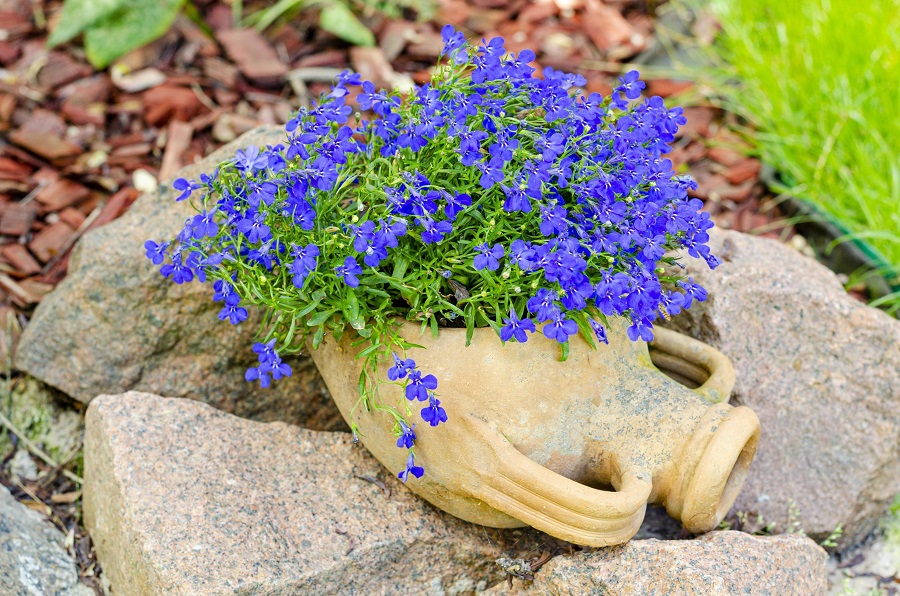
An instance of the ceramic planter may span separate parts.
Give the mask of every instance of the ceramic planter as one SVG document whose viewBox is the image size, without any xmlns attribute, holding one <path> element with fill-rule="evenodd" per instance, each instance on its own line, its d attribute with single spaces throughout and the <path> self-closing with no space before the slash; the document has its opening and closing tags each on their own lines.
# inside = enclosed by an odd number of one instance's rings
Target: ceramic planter
<svg viewBox="0 0 900 596">
<path fill-rule="evenodd" d="M 407 340 L 426 347 L 409 351 L 421 370 L 439 378 L 438 395 L 450 421 L 433 429 L 418 417 L 421 402 L 412 404 L 417 425 L 416 462 L 426 467 L 425 477 L 408 481 L 408 488 L 444 511 L 468 521 L 492 527 L 531 526 L 578 545 L 603 546 L 625 542 L 637 532 L 648 504 L 662 505 L 692 533 L 715 529 L 733 504 L 755 452 L 759 435 L 759 421 L 751 409 L 726 404 L 735 378 L 731 364 L 721 353 L 702 343 L 665 329 L 656 328 L 655 359 L 681 377 L 703 383 L 693 391 L 655 368 L 646 343 L 629 341 L 622 321 L 615 321 L 608 333 L 610 342 L 593 351 L 579 336 L 572 336 L 568 361 L 559 362 L 560 346 L 536 332 L 525 344 L 502 343 L 492 329 L 476 329 L 470 347 L 465 347 L 465 329 L 442 329 L 438 338 L 419 334 L 419 326 L 405 323 L 400 332 Z M 405 467 L 407 451 L 397 447 L 390 415 L 352 409 L 358 400 L 358 382 L 363 360 L 355 360 L 350 336 L 336 342 L 330 337 L 311 354 L 344 417 L 358 426 L 362 442 L 394 475 Z M 386 381 L 379 389 L 381 402 L 404 406 L 403 389 Z"/>
</svg>

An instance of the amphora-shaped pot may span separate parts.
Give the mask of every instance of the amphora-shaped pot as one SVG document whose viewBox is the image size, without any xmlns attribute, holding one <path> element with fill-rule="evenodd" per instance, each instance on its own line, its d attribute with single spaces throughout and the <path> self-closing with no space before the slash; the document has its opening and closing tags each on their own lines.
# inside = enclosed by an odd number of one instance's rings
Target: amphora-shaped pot
<svg viewBox="0 0 900 596">
<path fill-rule="evenodd" d="M 714 530 L 728 511 L 741 487 L 758 443 L 759 423 L 752 409 L 725 404 L 734 383 L 732 364 L 717 350 L 680 334 L 656 327 L 653 359 L 679 376 L 702 384 L 693 390 L 655 368 L 646 343 L 629 341 L 624 322 L 616 320 L 608 331 L 609 344 L 593 349 L 579 336 L 572 336 L 568 361 L 560 362 L 560 345 L 536 332 L 524 343 L 503 343 L 492 329 L 476 329 L 470 346 L 465 347 L 465 329 L 442 329 L 437 339 L 409 322 L 402 325 L 401 336 L 427 349 L 412 349 L 407 355 L 415 359 L 419 369 L 438 378 L 438 396 L 450 419 L 434 429 L 418 417 L 422 402 L 412 403 L 417 421 L 416 462 L 427 470 L 421 479 L 410 477 L 406 487 L 442 510 L 472 523 L 504 528 L 530 525 L 558 538 L 593 547 L 624 543 L 638 531 L 648 503 L 662 505 L 691 532 Z M 394 474 L 405 468 L 407 451 L 397 447 L 390 414 L 353 409 L 358 400 L 358 385 L 363 359 L 356 360 L 351 336 L 338 342 L 329 337 L 312 356 L 345 419 L 356 423 L 365 446 Z M 382 403 L 403 405 L 403 388 L 386 382 L 379 390 Z"/>
</svg>

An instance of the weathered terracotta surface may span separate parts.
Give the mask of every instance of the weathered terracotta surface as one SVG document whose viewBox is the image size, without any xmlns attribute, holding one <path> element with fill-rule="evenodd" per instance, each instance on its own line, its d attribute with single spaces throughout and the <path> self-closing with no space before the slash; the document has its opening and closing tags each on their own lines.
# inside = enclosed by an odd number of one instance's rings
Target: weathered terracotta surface
<svg viewBox="0 0 900 596">
<path fill-rule="evenodd" d="M 196 399 L 241 416 L 265 420 L 283 420 L 311 428 L 334 430 L 345 428 L 311 361 L 305 357 L 287 358 L 295 373 L 266 390 L 244 380 L 244 371 L 257 362 L 251 348 L 262 315 L 252 308 L 249 320 L 235 327 L 217 318 L 221 305 L 212 301 L 212 286 L 195 282 L 179 286 L 162 277 L 157 268 L 145 258 L 144 242 L 148 239 L 160 241 L 173 237 L 194 213 L 187 201 L 178 203 L 168 180 L 155 192 L 141 196 L 122 218 L 86 234 L 77 245 L 70 261 L 68 277 L 40 304 L 21 338 L 16 357 L 16 366 L 86 404 L 98 394 L 137 390 Z M 177 174 L 188 179 L 199 179 L 200 174 L 212 172 L 218 163 L 232 158 L 239 147 L 279 143 L 285 137 L 282 127 L 258 128 Z"/>
<path fill-rule="evenodd" d="M 493 561 L 502 556 L 530 558 L 558 547 L 555 540 L 534 530 L 499 530 L 474 526 L 437 510 L 405 489 L 361 445 L 353 444 L 350 433 L 312 431 L 281 423 L 260 423 L 232 416 L 195 401 L 131 392 L 94 399 L 88 410 L 86 424 L 84 515 L 104 572 L 112 584 L 112 594 L 174 594 L 194 596 L 209 594 L 363 594 L 459 594 L 482 590 L 504 579 L 502 570 Z"/>
<path fill-rule="evenodd" d="M 707 346 L 673 332 L 660 331 L 655 345 L 672 359 L 712 374 L 695 392 L 667 377 L 652 365 L 646 343 L 627 340 L 624 323 L 616 320 L 609 332 L 610 343 L 593 350 L 580 338 L 572 338 L 568 362 L 559 362 L 559 344 L 535 333 L 526 344 L 502 343 L 491 329 L 476 330 L 470 347 L 464 347 L 465 329 L 443 329 L 438 338 L 419 335 L 419 327 L 408 323 L 399 331 L 407 340 L 425 347 L 408 352 L 423 372 L 439 378 L 438 393 L 450 421 L 432 429 L 417 416 L 424 403 L 415 403 L 413 419 L 418 420 L 417 463 L 427 469 L 424 478 L 408 480 L 409 489 L 456 517 L 492 527 L 517 527 L 525 523 L 562 539 L 594 546 L 622 543 L 632 537 L 640 526 L 647 503 L 661 504 L 693 533 L 715 529 L 734 502 L 754 453 L 759 434 L 759 423 L 751 410 L 709 401 L 704 397 L 727 398 L 734 380 L 729 361 Z M 360 439 L 395 474 L 406 466 L 406 450 L 396 448 L 392 416 L 356 408 L 361 361 L 349 335 L 338 343 L 328 339 L 312 356 L 344 417 L 360 429 Z M 386 381 L 379 389 L 383 404 L 405 403 L 401 386 Z"/>
<path fill-rule="evenodd" d="M 820 264 L 781 243 L 734 232 L 713 230 L 709 246 L 724 262 L 712 272 L 686 258 L 687 273 L 710 292 L 708 301 L 692 306 L 667 324 L 719 349 L 734 363 L 737 378 L 731 403 L 749 406 L 759 415 L 763 430 L 757 457 L 734 509 L 784 530 L 789 523 L 797 523 L 811 536 L 821 541 L 839 525 L 843 528 L 842 548 L 858 543 L 873 530 L 900 489 L 900 321 L 849 297 L 836 276 Z"/>
<path fill-rule="evenodd" d="M 827 556 L 824 550 L 807 537 L 798 534 L 769 537 L 760 537 L 734 531 L 721 531 L 707 534 L 695 540 L 635 540 L 623 545 L 554 558 L 538 571 L 533 582 L 515 581 L 512 590 L 504 582 L 485 592 L 491 596 L 510 595 L 649 596 L 694 595 L 723 596 L 753 595 L 758 596 L 824 596 L 827 588 L 826 563 Z"/>
</svg>

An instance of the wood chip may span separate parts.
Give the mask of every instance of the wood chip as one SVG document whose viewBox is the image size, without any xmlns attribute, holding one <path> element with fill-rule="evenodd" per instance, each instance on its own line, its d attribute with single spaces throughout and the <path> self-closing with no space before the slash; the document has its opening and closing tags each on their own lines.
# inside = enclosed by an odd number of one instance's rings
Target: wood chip
<svg viewBox="0 0 900 596">
<path fill-rule="evenodd" d="M 141 194 L 139 190 L 131 187 L 127 187 L 122 189 L 110 197 L 103 206 L 99 214 L 91 223 L 87 229 L 88 231 L 109 223 L 119 217 Z"/>
<path fill-rule="evenodd" d="M 73 157 L 82 154 L 84 149 L 52 133 L 40 132 L 27 132 L 18 130 L 11 133 L 9 138 L 12 142 L 29 151 L 44 158 L 52 161 L 68 157 Z"/>
<path fill-rule="evenodd" d="M 18 306 L 23 307 L 38 303 L 43 296 L 39 294 L 32 294 L 27 287 L 21 285 L 4 273 L 0 273 L 0 286 L 9 296 L 12 301 Z"/>
<path fill-rule="evenodd" d="M 38 86 L 49 91 L 54 91 L 70 82 L 88 77 L 94 70 L 86 64 L 76 61 L 64 52 L 52 51 L 48 54 L 46 63 L 38 72 L 36 78 Z"/>
<path fill-rule="evenodd" d="M 377 47 L 352 47 L 350 51 L 350 59 L 354 69 L 359 72 L 363 80 L 372 81 L 377 88 L 397 88 L 402 92 L 409 92 L 413 86 L 413 82 L 409 75 L 397 73 L 385 57 L 381 49 Z"/>
<path fill-rule="evenodd" d="M 193 127 L 188 123 L 175 120 L 170 122 L 168 129 L 168 138 L 159 173 L 159 179 L 164 180 L 170 179 L 183 166 L 182 157 L 183 153 L 189 148 L 193 135 Z"/>
<path fill-rule="evenodd" d="M 192 21 L 185 15 L 179 15 L 174 24 L 174 30 L 183 36 L 185 40 L 198 45 L 198 52 L 200 56 L 208 57 L 219 55 L 219 49 L 216 43 Z"/>
<path fill-rule="evenodd" d="M 8 180 L 16 180 L 24 182 L 28 180 L 33 168 L 16 160 L 0 156 L 0 178 Z"/>
<path fill-rule="evenodd" d="M 717 162 L 726 166 L 733 166 L 741 162 L 745 159 L 745 155 L 737 150 L 722 146 L 717 146 L 709 149 L 707 153 L 709 158 Z"/>
<path fill-rule="evenodd" d="M 584 15 L 584 30 L 600 51 L 606 52 L 616 47 L 627 44 L 635 32 L 632 26 L 622 15 L 618 9 L 602 3 L 598 0 L 587 0 Z"/>
<path fill-rule="evenodd" d="M 203 60 L 203 71 L 205 76 L 215 82 L 227 88 L 232 88 L 236 86 L 238 79 L 238 68 L 231 63 L 223 59 L 216 57 L 210 57 Z"/>
<path fill-rule="evenodd" d="M 55 493 L 50 496 L 50 501 L 55 504 L 70 504 L 76 502 L 81 496 L 81 491 L 73 491 L 75 492 L 63 493 Z"/>
<path fill-rule="evenodd" d="M 15 353 L 20 336 L 22 332 L 22 328 L 14 309 L 3 304 L 0 308 L 0 362 L 5 363 L 11 360 Z"/>
<path fill-rule="evenodd" d="M 145 109 L 144 117 L 147 123 L 153 126 L 160 126 L 172 119 L 176 119 L 186 122 L 190 120 L 201 113 L 205 113 L 208 109 L 201 101 L 195 92 L 191 89 L 165 85 L 151 89 L 143 94 Z"/>
<path fill-rule="evenodd" d="M 225 49 L 226 53 L 236 64 L 241 73 L 256 84 L 263 85 L 277 85 L 283 82 L 284 78 L 288 71 L 287 67 L 279 58 L 277 53 L 261 35 L 251 28 L 234 30 L 218 31 L 215 36 Z"/>
<path fill-rule="evenodd" d="M 68 207 L 59 212 L 59 219 L 67 224 L 71 227 L 76 230 L 85 222 L 86 217 L 80 210 L 70 207 Z"/>
<path fill-rule="evenodd" d="M 712 124 L 715 118 L 715 109 L 708 107 L 688 107 L 684 109 L 684 114 L 688 122 L 679 129 L 678 136 L 689 136 L 694 138 L 701 137 L 709 137 Z"/>
<path fill-rule="evenodd" d="M 41 271 L 41 266 L 22 244 L 12 243 L 0 247 L 0 256 L 20 273 L 24 276 L 32 275 Z"/>
<path fill-rule="evenodd" d="M 161 71 L 153 67 L 127 74 L 116 74 L 120 72 L 116 69 L 112 69 L 112 80 L 116 87 L 128 93 L 135 93 L 147 90 L 165 83 L 167 79 L 165 74 Z"/>
<path fill-rule="evenodd" d="M 0 64 L 7 66 L 15 62 L 21 55 L 21 47 L 19 44 L 7 41 L 0 41 Z"/>
<path fill-rule="evenodd" d="M 732 184 L 738 185 L 748 181 L 757 179 L 761 169 L 761 164 L 759 160 L 752 158 L 746 158 L 733 165 L 727 170 L 723 174 L 728 181 Z"/>
<path fill-rule="evenodd" d="M 64 246 L 75 231 L 62 220 L 48 226 L 35 236 L 28 246 L 32 253 L 42 262 L 46 263 L 59 253 L 60 249 Z"/>
<path fill-rule="evenodd" d="M 666 98 L 688 90 L 694 86 L 694 82 L 668 79 L 656 79 L 647 82 L 647 94 L 651 96 L 658 96 Z"/>
<path fill-rule="evenodd" d="M 2 216 L 0 219 L 0 234 L 5 235 L 18 237 L 27 234 L 31 228 L 32 223 L 37 213 L 37 206 L 32 203 L 27 204 L 15 203 L 10 203 L 4 208 Z"/>
<path fill-rule="evenodd" d="M 60 178 L 47 186 L 36 195 L 35 200 L 42 205 L 45 211 L 54 212 L 79 203 L 89 196 L 90 192 L 88 188 L 74 181 L 64 178 Z"/>
</svg>

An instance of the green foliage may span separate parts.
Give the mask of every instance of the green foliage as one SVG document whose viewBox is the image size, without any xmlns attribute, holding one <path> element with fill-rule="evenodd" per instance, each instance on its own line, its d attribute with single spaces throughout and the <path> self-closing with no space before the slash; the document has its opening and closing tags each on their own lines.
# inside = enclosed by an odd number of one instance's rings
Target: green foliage
<svg viewBox="0 0 900 596">
<path fill-rule="evenodd" d="M 763 159 L 777 168 L 787 191 L 813 203 L 851 229 L 851 237 L 864 239 L 877 249 L 896 270 L 900 270 L 900 159 L 896 156 L 900 141 L 900 6 L 900 0 L 874 0 L 862 4 L 853 0 L 817 0 L 803 3 L 778 0 L 715 0 L 712 6 L 724 29 L 716 49 L 720 59 L 718 91 L 725 95 L 726 107 L 746 117 L 758 131 L 758 142 Z"/>
<path fill-rule="evenodd" d="M 85 49 L 88 60 L 97 68 L 103 68 L 122 55 L 162 36 L 170 27 L 181 10 L 184 0 L 66 0 L 59 23 L 48 40 L 48 46 L 53 47 L 66 42 L 83 33 Z"/>
<path fill-rule="evenodd" d="M 355 45 L 362 46 L 375 46 L 375 39 L 371 31 L 360 22 L 346 5 L 339 2 L 330 2 L 323 7 L 319 19 L 320 26 L 327 31 Z"/>
<path fill-rule="evenodd" d="M 356 16 L 347 4 L 341 1 L 325 0 L 280 0 L 272 6 L 248 16 L 245 23 L 254 25 L 260 31 L 265 29 L 280 19 L 287 18 L 299 11 L 311 8 L 320 8 L 319 25 L 325 30 L 352 44 L 359 46 L 375 46 L 375 38 L 371 32 Z"/>
</svg>

